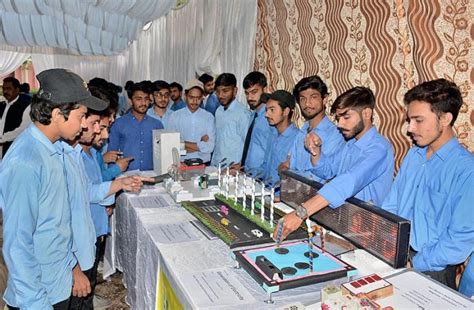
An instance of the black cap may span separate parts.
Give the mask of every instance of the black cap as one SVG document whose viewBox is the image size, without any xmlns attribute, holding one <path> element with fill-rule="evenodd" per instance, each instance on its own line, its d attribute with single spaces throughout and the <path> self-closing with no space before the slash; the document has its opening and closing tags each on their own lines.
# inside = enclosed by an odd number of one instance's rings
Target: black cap
<svg viewBox="0 0 474 310">
<path fill-rule="evenodd" d="M 287 91 L 283 90 L 277 90 L 273 92 L 273 93 L 269 95 L 268 99 L 270 99 L 278 101 L 292 110 L 295 108 L 296 103 L 295 99 L 293 95 Z"/>
<path fill-rule="evenodd" d="M 57 68 L 43 71 L 36 76 L 40 84 L 40 88 L 38 92 L 39 97 L 50 101 L 56 104 L 63 104 L 76 102 L 87 107 L 98 111 L 102 111 L 108 107 L 107 103 L 91 95 L 86 82 L 78 75 L 68 70 Z"/>
</svg>

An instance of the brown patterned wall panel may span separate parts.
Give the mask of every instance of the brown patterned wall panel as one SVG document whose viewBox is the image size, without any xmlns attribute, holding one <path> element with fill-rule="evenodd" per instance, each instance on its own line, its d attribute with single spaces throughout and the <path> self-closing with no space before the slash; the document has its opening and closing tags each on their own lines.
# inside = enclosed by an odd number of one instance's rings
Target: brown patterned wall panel
<svg viewBox="0 0 474 310">
<path fill-rule="evenodd" d="M 431 80 L 438 77 L 434 69 L 435 62 L 442 57 L 443 51 L 443 45 L 435 29 L 434 24 L 440 13 L 440 7 L 438 1 L 431 1 L 427 2 L 421 1 L 409 1 L 409 11 L 408 20 L 412 36 L 413 36 L 413 59 L 416 71 L 419 73 L 419 83 L 425 81 Z"/>
<path fill-rule="evenodd" d="M 298 72 L 297 76 L 308 76 L 314 74 L 319 71 L 318 61 L 314 52 L 316 44 L 316 36 L 318 35 L 313 29 L 311 25 L 312 24 L 307 22 L 312 19 L 313 11 L 309 1 L 298 1 L 297 0 L 295 4 L 298 12 L 297 26 L 297 30 L 299 34 L 301 43 L 299 47 L 299 51 L 301 54 L 301 58 L 305 60 L 304 65 L 304 69 L 302 72 Z"/>
<path fill-rule="evenodd" d="M 326 0 L 326 4 L 327 12 L 325 21 L 327 26 L 329 35 L 328 42 L 328 47 L 330 58 L 334 66 L 332 73 L 332 78 L 331 82 L 333 91 L 336 94 L 342 93 L 352 87 L 352 83 L 349 78 L 350 72 L 353 65 L 351 57 L 344 47 L 345 43 L 349 36 L 346 24 L 344 22 L 338 12 L 341 12 L 345 4 L 345 0 Z M 327 4 L 331 2 L 331 6 Z"/>
<path fill-rule="evenodd" d="M 378 130 L 390 140 L 397 151 L 395 155 L 396 163 L 400 163 L 409 148 L 409 143 L 399 130 L 404 121 L 401 117 L 400 108 L 397 96 L 397 91 L 401 86 L 401 78 L 398 72 L 392 64 L 392 60 L 395 56 L 397 49 L 395 41 L 386 31 L 391 14 L 389 4 L 379 1 L 366 0 L 361 2 L 361 10 L 367 22 L 365 37 L 366 45 L 372 56 L 368 69 L 371 83 L 376 96 L 376 108 L 379 118 Z"/>
<path fill-rule="evenodd" d="M 281 63 L 281 75 L 282 79 L 275 89 L 290 89 L 293 80 L 292 71 L 294 62 L 291 53 L 291 40 L 290 31 L 292 31 L 294 26 L 287 27 L 287 25 L 292 23 L 288 21 L 289 17 L 289 11 L 285 4 L 284 0 L 275 0 L 273 2 L 275 7 L 276 19 L 276 27 L 278 30 L 279 36 L 279 40 L 278 45 L 283 48 L 280 49 L 282 62 Z"/>
<path fill-rule="evenodd" d="M 377 97 L 377 110 L 376 125 L 394 146 L 398 166 L 409 145 L 404 119 L 403 94 L 420 81 L 442 77 L 452 80 L 460 87 L 464 103 L 455 126 L 460 141 L 470 150 L 474 151 L 474 131 L 469 118 L 474 105 L 472 86 L 474 77 L 472 44 L 474 33 L 474 9 L 470 0 L 425 1 L 405 0 L 295 0 L 258 0 L 259 17 L 256 40 L 255 69 L 266 73 L 269 78 L 270 89 L 283 88 L 290 90 L 301 77 L 318 73 L 326 82 L 330 91 L 329 104 L 342 92 L 356 85 L 364 85 L 373 88 Z"/>
</svg>

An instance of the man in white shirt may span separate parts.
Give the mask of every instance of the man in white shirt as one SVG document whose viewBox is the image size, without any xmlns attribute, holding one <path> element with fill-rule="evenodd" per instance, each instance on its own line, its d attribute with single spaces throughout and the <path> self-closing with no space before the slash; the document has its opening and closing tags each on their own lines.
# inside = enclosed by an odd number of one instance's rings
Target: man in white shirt
<svg viewBox="0 0 474 310">
<path fill-rule="evenodd" d="M 181 140 L 184 141 L 187 154 L 183 159 L 188 159 L 199 158 L 205 163 L 209 163 L 211 159 L 211 154 L 214 149 L 215 143 L 215 125 L 213 115 L 200 107 L 204 92 L 204 87 L 203 83 L 195 79 L 188 82 L 185 89 L 186 107 L 175 112 L 170 116 L 168 124 L 168 129 L 180 132 Z"/>
</svg>

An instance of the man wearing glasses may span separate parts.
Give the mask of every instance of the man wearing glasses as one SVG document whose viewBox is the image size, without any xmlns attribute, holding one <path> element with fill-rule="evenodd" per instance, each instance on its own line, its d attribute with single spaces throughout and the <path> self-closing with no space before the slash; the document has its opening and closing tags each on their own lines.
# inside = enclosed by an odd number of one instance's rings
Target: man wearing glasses
<svg viewBox="0 0 474 310">
<path fill-rule="evenodd" d="M 153 83 L 152 96 L 153 94 L 153 103 L 151 107 L 147 110 L 147 115 L 160 120 L 164 128 L 168 128 L 169 117 L 174 111 L 168 108 L 170 97 L 170 86 L 166 81 L 158 80 Z"/>
<path fill-rule="evenodd" d="M 163 125 L 161 121 L 147 115 L 148 108 L 151 101 L 149 89 L 143 83 L 138 83 L 133 85 L 130 92 L 132 107 L 127 113 L 116 121 L 111 128 L 108 149 L 114 151 L 122 151 L 124 157 L 134 157 L 130 163 L 127 170 L 153 170 L 152 129 L 163 129 Z"/>
</svg>

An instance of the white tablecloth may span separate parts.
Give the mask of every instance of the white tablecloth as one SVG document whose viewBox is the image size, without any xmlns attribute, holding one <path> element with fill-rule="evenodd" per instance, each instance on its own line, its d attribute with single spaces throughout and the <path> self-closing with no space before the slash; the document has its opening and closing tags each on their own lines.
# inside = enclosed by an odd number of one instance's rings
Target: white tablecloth
<svg viewBox="0 0 474 310">
<path fill-rule="evenodd" d="M 241 309 L 257 309 L 276 308 L 299 302 L 307 305 L 315 303 L 320 300 L 320 290 L 329 283 L 317 284 L 279 292 L 273 294 L 274 304 L 265 304 L 266 293 L 251 277 L 245 270 L 235 268 L 235 262 L 231 257 L 231 250 L 221 239 L 209 239 L 196 228 L 188 223 L 196 220 L 187 211 L 174 203 L 171 198 L 161 189 L 155 190 L 143 190 L 139 197 L 149 195 L 158 196 L 169 204 L 165 207 L 158 207 L 151 205 L 145 208 L 136 201 L 136 196 L 131 194 L 122 194 L 118 199 L 112 222 L 112 237 L 108 238 L 104 273 L 105 277 L 114 273 L 116 269 L 122 271 L 124 283 L 128 290 L 127 301 L 134 309 L 155 309 L 157 293 L 157 282 L 160 269 L 164 273 L 177 298 L 184 308 Z M 222 274 L 222 272 L 238 283 L 228 284 L 249 302 L 230 304 L 224 296 L 202 296 L 203 292 L 195 287 L 190 281 L 198 277 Z M 174 243 L 165 242 L 162 231 L 163 225 L 174 224 L 186 224 L 194 240 Z M 332 282 L 338 284 L 348 280 L 344 278 Z M 334 246 L 332 251 L 342 251 Z M 331 244 L 326 246 L 331 252 Z"/>
</svg>

